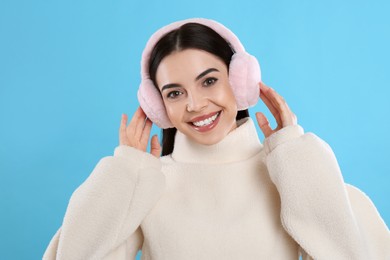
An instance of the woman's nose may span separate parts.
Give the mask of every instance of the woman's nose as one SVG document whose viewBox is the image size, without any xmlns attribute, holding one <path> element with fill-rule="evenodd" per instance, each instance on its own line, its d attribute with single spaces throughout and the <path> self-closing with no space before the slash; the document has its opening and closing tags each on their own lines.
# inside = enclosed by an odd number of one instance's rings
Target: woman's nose
<svg viewBox="0 0 390 260">
<path fill-rule="evenodd" d="M 207 98 L 202 95 L 195 93 L 190 93 L 188 96 L 187 111 L 190 112 L 197 112 L 203 110 L 206 106 L 207 108 Z"/>
</svg>

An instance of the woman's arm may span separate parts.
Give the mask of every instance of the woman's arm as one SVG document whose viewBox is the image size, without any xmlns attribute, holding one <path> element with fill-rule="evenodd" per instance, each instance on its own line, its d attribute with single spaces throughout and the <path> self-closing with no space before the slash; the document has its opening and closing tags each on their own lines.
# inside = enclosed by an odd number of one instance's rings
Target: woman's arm
<svg viewBox="0 0 390 260">
<path fill-rule="evenodd" d="M 105 157 L 101 159 L 89 177 L 71 196 L 61 229 L 57 233 L 46 251 L 44 259 L 55 259 L 49 256 L 56 256 L 56 259 L 103 259 L 109 252 L 117 247 L 136 231 L 141 222 L 155 204 L 162 193 L 165 186 L 165 179 L 160 170 L 160 163 L 158 159 L 151 155 L 127 146 L 118 146 L 115 150 L 114 156 Z"/>
<path fill-rule="evenodd" d="M 369 259 L 367 246 L 351 207 L 343 179 L 336 160 L 330 148 L 317 137 L 310 133 L 294 138 L 303 130 L 298 126 L 289 126 L 265 140 L 267 157 L 266 162 L 270 176 L 277 188 L 281 199 L 281 218 L 284 228 L 313 259 Z M 278 140 L 282 134 L 284 141 L 279 144 Z M 286 140 L 288 135 L 292 140 Z"/>
<path fill-rule="evenodd" d="M 358 189 L 350 185 L 345 184 L 335 157 L 330 147 L 315 135 L 310 133 L 305 134 L 298 137 L 300 131 L 298 126 L 290 126 L 284 131 L 271 136 L 266 146 L 269 153 L 266 160 L 269 173 L 279 192 L 281 200 L 281 220 L 286 231 L 298 242 L 305 252 L 314 259 L 390 259 L 390 233 L 371 200 Z M 275 139 L 280 139 L 280 135 L 284 135 L 282 143 Z M 272 141 L 276 146 L 270 145 Z"/>
<path fill-rule="evenodd" d="M 325 142 L 312 133 L 304 133 L 302 128 L 294 122 L 295 118 L 284 101 L 273 90 L 265 88 L 265 97 L 267 106 L 272 106 L 272 113 L 277 119 L 279 129 L 275 130 L 270 129 L 263 115 L 258 116 L 259 124 L 266 136 L 264 143 L 267 167 L 271 178 L 279 192 L 281 200 L 281 218 L 284 228 L 302 248 L 306 257 L 316 259 L 385 259 L 389 257 L 390 243 L 389 231 L 372 203 L 367 203 L 367 197 L 361 196 L 361 193 L 346 187 L 336 159 L 332 150 Z"/>
<path fill-rule="evenodd" d="M 128 254 L 136 254 L 142 243 L 143 238 L 139 225 L 144 218 L 153 207 L 162 194 L 165 187 L 165 178 L 161 171 L 161 164 L 157 154 L 147 154 L 145 146 L 133 147 L 129 146 L 124 138 L 123 131 L 127 131 L 126 120 L 122 119 L 120 134 L 120 144 L 115 150 L 113 156 L 108 156 L 101 159 L 85 182 L 75 190 L 70 199 L 62 225 L 50 243 L 44 255 L 43 259 L 108 259 L 110 255 L 115 255 L 124 250 L 133 248 L 134 252 L 124 252 Z M 140 133 L 128 132 L 129 136 L 141 137 L 143 133 L 149 137 L 149 133 L 145 133 L 151 125 L 144 124 L 138 126 Z M 138 110 L 132 121 L 138 120 L 142 122 L 142 113 Z M 145 143 L 141 141 L 141 145 L 147 144 L 147 138 Z M 129 245 L 129 241 L 135 243 Z"/>
<path fill-rule="evenodd" d="M 138 227 L 136 231 L 121 244 L 117 247 L 112 250 L 102 259 L 105 260 L 131 259 L 135 260 L 138 252 L 142 248 L 144 236 L 140 227 Z M 61 232 L 61 227 L 54 236 L 51 241 L 44 255 L 43 259 L 57 259 L 57 253 L 58 243 L 60 238 Z"/>
</svg>

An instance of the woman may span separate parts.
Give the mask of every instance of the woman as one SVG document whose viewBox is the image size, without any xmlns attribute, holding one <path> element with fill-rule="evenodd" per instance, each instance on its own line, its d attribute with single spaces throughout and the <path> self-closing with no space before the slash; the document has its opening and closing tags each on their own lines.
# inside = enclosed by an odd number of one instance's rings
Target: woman
<svg viewBox="0 0 390 260">
<path fill-rule="evenodd" d="M 345 184 L 331 148 L 313 133 L 304 133 L 295 116 L 281 96 L 260 81 L 260 71 L 256 59 L 245 51 L 234 34 L 220 24 L 207 19 L 190 19 L 171 24 L 161 29 L 152 36 L 145 48 L 142 60 L 142 80 L 138 94 L 141 105 L 127 126 L 127 116 L 123 114 L 119 132 L 120 145 L 114 150 L 114 156 L 102 158 L 88 178 L 72 195 L 62 225 L 53 238 L 44 255 L 44 259 L 134 259 L 138 251 L 142 249 L 142 259 L 298 259 L 300 254 L 305 259 L 390 259 L 390 237 L 388 229 L 369 198 L 353 186 Z M 255 126 L 246 109 L 257 102 L 259 95 L 279 124 L 275 130 L 271 128 L 263 113 L 256 113 L 257 122 L 265 137 L 264 144 L 260 144 Z M 152 136 L 150 154 L 146 152 L 152 122 L 163 128 L 162 158 L 157 136 Z"/>
</svg>

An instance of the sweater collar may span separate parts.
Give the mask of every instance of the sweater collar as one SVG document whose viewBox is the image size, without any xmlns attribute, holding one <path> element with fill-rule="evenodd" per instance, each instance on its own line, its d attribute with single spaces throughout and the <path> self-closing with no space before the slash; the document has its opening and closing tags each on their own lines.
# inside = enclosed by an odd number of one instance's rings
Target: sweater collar
<svg viewBox="0 0 390 260">
<path fill-rule="evenodd" d="M 173 159 L 178 162 L 191 163 L 199 163 L 214 164 L 235 162 L 247 159 L 253 156 L 261 150 L 262 148 L 253 120 L 249 117 L 237 121 L 238 127 L 232 131 L 222 140 L 218 143 L 213 145 L 203 145 L 195 142 L 180 132 L 178 130 L 175 137 L 175 144 L 172 156 Z"/>
</svg>

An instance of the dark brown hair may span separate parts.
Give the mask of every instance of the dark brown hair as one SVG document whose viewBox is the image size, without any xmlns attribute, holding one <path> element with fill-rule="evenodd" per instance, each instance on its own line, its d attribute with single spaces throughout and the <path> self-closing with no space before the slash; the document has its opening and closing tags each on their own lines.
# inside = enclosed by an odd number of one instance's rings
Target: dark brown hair
<svg viewBox="0 0 390 260">
<path fill-rule="evenodd" d="M 157 43 L 151 53 L 151 57 L 149 63 L 149 75 L 154 84 L 157 88 L 156 77 L 157 68 L 162 60 L 164 58 L 173 52 L 188 49 L 198 49 L 206 51 L 218 57 L 225 63 L 228 69 L 233 53 L 234 55 L 234 50 L 230 44 L 214 30 L 204 25 L 197 23 L 188 23 L 164 35 Z M 171 154 L 174 147 L 174 140 L 177 129 L 175 128 L 162 129 L 162 156 Z M 249 116 L 248 110 L 243 110 L 237 112 L 236 120 L 238 120 Z"/>
</svg>

